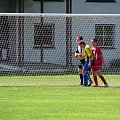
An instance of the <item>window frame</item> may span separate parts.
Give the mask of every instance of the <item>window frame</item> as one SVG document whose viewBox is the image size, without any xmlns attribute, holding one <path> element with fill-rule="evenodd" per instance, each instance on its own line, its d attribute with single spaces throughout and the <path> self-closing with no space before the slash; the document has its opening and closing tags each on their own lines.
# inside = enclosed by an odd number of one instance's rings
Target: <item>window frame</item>
<svg viewBox="0 0 120 120">
<path fill-rule="evenodd" d="M 115 0 L 86 0 L 86 2 L 101 2 L 106 3 L 104 2 L 109 3 L 115 3 L 117 1 Z"/>
<path fill-rule="evenodd" d="M 43 0 L 43 2 L 65 2 L 65 0 Z M 42 1 L 40 0 L 32 0 L 35 1 Z"/>
<path fill-rule="evenodd" d="M 55 49 L 55 23 L 42 23 L 44 24 L 38 23 L 34 23 L 34 43 L 33 48 L 40 48 L 51 49 Z M 35 31 L 35 25 L 37 25 L 41 27 L 42 26 L 46 26 L 51 25 L 53 28 L 52 27 L 53 31 L 52 29 L 52 34 L 49 35 L 49 34 L 45 36 L 49 36 L 52 37 L 52 41 L 51 39 L 52 44 L 42 44 L 44 45 L 38 44 L 39 45 L 35 44 L 35 36 L 36 38 Z M 40 28 L 40 30 L 41 30 L 41 29 Z M 43 37 L 44 39 L 44 36 Z"/>
<path fill-rule="evenodd" d="M 115 31 L 115 24 L 95 24 L 95 28 L 94 26 L 95 30 L 95 37 L 96 39 L 99 39 L 97 38 L 96 37 L 103 37 L 103 45 L 99 45 L 99 47 L 105 49 L 103 48 L 111 49 L 115 49 L 114 45 Z M 104 27 L 102 29 L 104 30 L 102 32 L 104 33 L 102 35 L 97 35 L 96 32 L 96 26 Z M 105 29 L 106 25 L 108 28 L 109 26 L 113 27 L 112 29 L 112 33 L 113 34 L 109 35 L 104 34 L 106 33 Z M 105 38 L 107 37 L 111 37 L 112 39 L 111 44 L 113 45 L 105 45 Z"/>
</svg>

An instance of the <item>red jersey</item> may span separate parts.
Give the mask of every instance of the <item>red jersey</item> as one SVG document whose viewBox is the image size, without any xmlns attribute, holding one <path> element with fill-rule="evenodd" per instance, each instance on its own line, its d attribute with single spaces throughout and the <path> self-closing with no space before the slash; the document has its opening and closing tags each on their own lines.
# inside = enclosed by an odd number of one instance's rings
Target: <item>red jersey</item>
<svg viewBox="0 0 120 120">
<path fill-rule="evenodd" d="M 98 66 L 98 67 L 102 66 L 102 52 L 98 46 L 96 47 L 91 47 L 94 57 L 94 66 Z"/>
</svg>

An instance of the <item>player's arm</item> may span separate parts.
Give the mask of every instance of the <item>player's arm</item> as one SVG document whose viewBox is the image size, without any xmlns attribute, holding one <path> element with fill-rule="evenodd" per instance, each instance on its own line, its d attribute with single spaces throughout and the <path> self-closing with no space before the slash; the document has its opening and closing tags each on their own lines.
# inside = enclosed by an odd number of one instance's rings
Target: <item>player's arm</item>
<svg viewBox="0 0 120 120">
<path fill-rule="evenodd" d="M 78 59 L 82 58 L 83 60 L 85 57 L 85 55 L 84 54 L 76 53 L 75 52 L 75 57 Z"/>
<path fill-rule="evenodd" d="M 103 54 L 102 57 L 102 66 L 105 67 L 105 62 Z"/>
<path fill-rule="evenodd" d="M 89 58 L 89 67 L 91 67 L 92 56 L 92 52 L 90 48 L 86 48 L 85 50 L 87 54 L 87 55 Z"/>
<path fill-rule="evenodd" d="M 78 59 L 82 58 L 83 60 L 85 57 L 85 55 L 84 54 L 80 54 L 78 50 L 78 48 L 77 48 L 75 53 L 75 57 Z"/>
<path fill-rule="evenodd" d="M 92 55 L 92 53 L 89 57 L 89 67 L 91 67 Z"/>
<path fill-rule="evenodd" d="M 85 58 L 85 54 L 80 54 L 79 52 L 78 56 L 79 60 L 80 58 L 84 59 Z"/>
<path fill-rule="evenodd" d="M 85 54 L 79 54 L 79 56 L 77 57 L 84 59 L 85 58 Z"/>
<path fill-rule="evenodd" d="M 75 55 L 76 59 L 77 58 L 79 53 L 78 48 L 76 48 Z"/>
<path fill-rule="evenodd" d="M 101 56 L 102 60 L 101 58 L 102 62 L 102 66 L 105 67 L 105 63 L 103 54 L 100 48 L 98 46 L 97 48 L 97 52 L 99 59 Z"/>
</svg>

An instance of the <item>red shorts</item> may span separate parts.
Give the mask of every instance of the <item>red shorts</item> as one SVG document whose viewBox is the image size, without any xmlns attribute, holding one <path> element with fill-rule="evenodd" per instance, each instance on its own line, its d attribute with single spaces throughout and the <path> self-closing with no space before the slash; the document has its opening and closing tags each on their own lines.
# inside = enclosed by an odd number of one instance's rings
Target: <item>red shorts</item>
<svg viewBox="0 0 120 120">
<path fill-rule="evenodd" d="M 92 69 L 90 69 L 94 72 L 101 72 L 102 68 L 102 66 L 92 66 Z"/>
</svg>

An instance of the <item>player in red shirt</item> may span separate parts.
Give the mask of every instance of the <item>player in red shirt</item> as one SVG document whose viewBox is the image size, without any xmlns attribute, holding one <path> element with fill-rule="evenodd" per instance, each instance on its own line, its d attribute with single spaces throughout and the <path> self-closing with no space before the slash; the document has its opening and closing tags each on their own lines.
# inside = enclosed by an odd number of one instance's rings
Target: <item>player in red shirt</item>
<svg viewBox="0 0 120 120">
<path fill-rule="evenodd" d="M 100 79 L 101 79 L 105 86 L 106 87 L 108 87 L 108 85 L 105 79 L 101 73 L 102 67 L 106 66 L 105 65 L 104 59 L 102 53 L 102 52 L 98 46 L 97 45 L 97 40 L 96 39 L 92 39 L 91 43 L 92 41 L 92 47 L 91 47 L 94 57 L 94 65 L 92 67 L 93 76 L 95 84 L 95 85 L 93 86 L 98 87 L 97 75 L 98 75 Z"/>
</svg>

